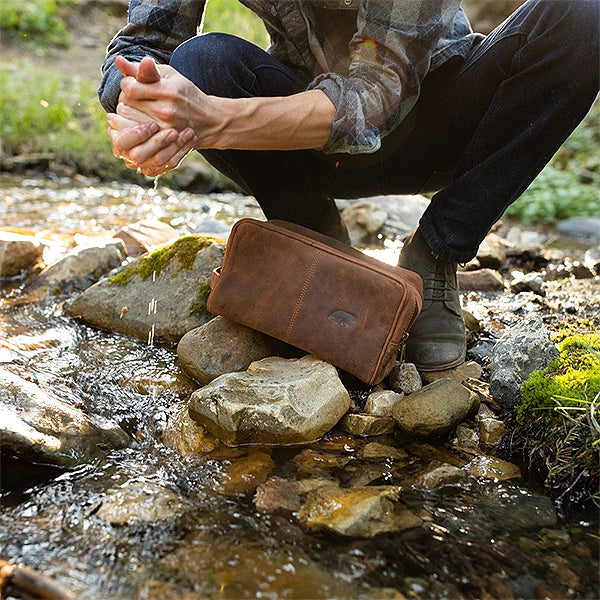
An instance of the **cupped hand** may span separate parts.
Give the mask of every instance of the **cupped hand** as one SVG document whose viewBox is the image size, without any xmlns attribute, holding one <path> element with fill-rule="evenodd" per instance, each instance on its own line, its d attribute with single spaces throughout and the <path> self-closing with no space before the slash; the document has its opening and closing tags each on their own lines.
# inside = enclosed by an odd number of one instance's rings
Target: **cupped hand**
<svg viewBox="0 0 600 600">
<path fill-rule="evenodd" d="M 144 57 L 140 63 L 133 63 L 120 56 L 116 60 L 116 65 L 125 76 L 121 82 L 121 103 L 129 107 L 136 109 L 154 120 L 164 129 L 172 128 L 181 131 L 188 127 L 197 130 L 210 123 L 210 115 L 204 109 L 207 103 L 207 96 L 189 80 L 168 65 L 156 65 L 150 57 Z"/>
<path fill-rule="evenodd" d="M 197 139 L 193 131 L 189 127 L 180 133 L 173 129 L 160 129 L 159 125 L 152 121 L 148 121 L 140 124 L 115 114 L 109 114 L 107 118 L 109 123 L 108 134 L 112 143 L 114 155 L 123 159 L 128 168 L 138 170 L 148 176 L 153 177 L 163 174 L 177 167 L 186 155 L 193 149 Z"/>
</svg>

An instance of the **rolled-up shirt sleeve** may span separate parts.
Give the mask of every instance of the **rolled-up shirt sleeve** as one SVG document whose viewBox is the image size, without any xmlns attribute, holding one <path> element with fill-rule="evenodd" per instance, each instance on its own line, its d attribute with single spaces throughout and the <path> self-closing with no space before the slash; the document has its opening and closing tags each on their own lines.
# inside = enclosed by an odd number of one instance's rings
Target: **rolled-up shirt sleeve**
<svg viewBox="0 0 600 600">
<path fill-rule="evenodd" d="M 419 95 L 421 81 L 429 69 L 432 53 L 441 37 L 452 25 L 460 6 L 460 0 L 361 0 L 357 21 L 357 32 L 350 42 L 351 62 L 347 76 L 332 72 L 319 75 L 309 85 L 307 89 L 320 89 L 330 98 L 336 109 L 329 140 L 322 150 L 326 153 L 344 153 L 355 154 L 376 152 L 381 147 L 381 140 L 403 120 L 414 106 Z"/>
<path fill-rule="evenodd" d="M 115 66 L 115 56 L 121 55 L 132 61 L 139 61 L 146 56 L 151 56 L 157 62 L 163 64 L 168 63 L 170 57 L 175 48 L 196 34 L 201 24 L 206 0 L 130 0 L 127 25 L 119 31 L 110 43 L 102 67 L 102 77 L 98 93 L 101 104 L 107 112 L 115 112 L 120 92 L 120 82 L 123 76 Z"/>
</svg>

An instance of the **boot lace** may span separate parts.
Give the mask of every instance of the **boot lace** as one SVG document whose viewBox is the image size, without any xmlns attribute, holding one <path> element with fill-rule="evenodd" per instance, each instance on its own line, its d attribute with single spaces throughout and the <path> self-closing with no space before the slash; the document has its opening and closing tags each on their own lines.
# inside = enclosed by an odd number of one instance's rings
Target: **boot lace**
<svg viewBox="0 0 600 600">
<path fill-rule="evenodd" d="M 426 275 L 423 279 L 423 294 L 424 300 L 435 302 L 442 302 L 451 301 L 456 290 L 453 278 L 448 275 L 448 263 L 441 260 L 437 260 L 434 270 L 427 270 Z"/>
</svg>

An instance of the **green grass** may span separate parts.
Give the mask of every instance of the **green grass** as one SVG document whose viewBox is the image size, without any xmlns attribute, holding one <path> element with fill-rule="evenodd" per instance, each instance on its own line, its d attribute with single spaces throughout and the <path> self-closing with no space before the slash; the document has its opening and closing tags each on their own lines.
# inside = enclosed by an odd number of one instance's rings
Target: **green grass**
<svg viewBox="0 0 600 600">
<path fill-rule="evenodd" d="M 600 135 L 600 105 L 596 104 L 585 119 L 571 135 L 559 151 L 521 197 L 506 210 L 506 215 L 518 219 L 527 224 L 538 223 L 552 223 L 572 216 L 597 216 L 600 212 Z"/>
<path fill-rule="evenodd" d="M 600 333 L 583 334 L 565 338 L 558 346 L 560 354 L 544 371 L 534 371 L 523 385 L 521 399 L 516 415 L 519 433 L 528 441 L 534 455 L 543 459 L 548 473 L 547 482 L 565 490 L 579 481 L 583 484 L 592 480 L 597 475 L 600 442 Z"/>
<path fill-rule="evenodd" d="M 237 0 L 208 0 L 204 21 L 203 32 L 212 32 L 216 31 L 233 34 L 243 38 L 265 49 L 268 44 L 268 36 L 262 22 L 257 16 L 244 6 Z"/>
<path fill-rule="evenodd" d="M 70 37 L 60 13 L 61 5 L 73 4 L 75 0 L 0 0 L 0 29 L 14 33 L 20 38 L 36 45 L 49 45 L 59 47 L 68 47 L 70 43 Z"/>
</svg>

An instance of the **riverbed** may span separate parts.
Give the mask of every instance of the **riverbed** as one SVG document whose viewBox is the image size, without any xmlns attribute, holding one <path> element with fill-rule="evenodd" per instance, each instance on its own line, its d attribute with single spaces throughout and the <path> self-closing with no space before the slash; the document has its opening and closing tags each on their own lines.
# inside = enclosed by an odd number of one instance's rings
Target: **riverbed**
<svg viewBox="0 0 600 600">
<path fill-rule="evenodd" d="M 371 539 L 352 539 L 302 529 L 292 513 L 259 513 L 253 502 L 254 489 L 242 471 L 240 487 L 224 489 L 221 481 L 234 465 L 251 464 L 257 449 L 218 449 L 205 455 L 180 456 L 160 440 L 167 420 L 197 386 L 180 368 L 175 350 L 89 327 L 62 314 L 62 299 L 35 304 L 18 303 L 19 279 L 0 287 L 0 363 L 8 370 L 37 383 L 72 404 L 117 422 L 131 437 L 129 446 L 71 470 L 29 464 L 2 456 L 2 494 L 0 498 L 0 558 L 37 569 L 83 600 L 166 598 L 468 598 L 599 597 L 597 510 L 566 509 L 535 483 L 525 480 L 469 479 L 428 491 L 402 487 L 402 502 L 421 519 L 421 526 Z M 38 235 L 49 241 L 48 258 L 90 237 L 101 237 L 139 219 L 162 219 L 182 233 L 207 230 L 217 236 L 243 216 L 260 216 L 255 200 L 234 194 L 203 196 L 123 184 L 103 184 L 85 179 L 6 177 L 1 183 L 0 226 Z M 463 301 L 484 324 L 480 339 L 492 342 L 525 312 L 555 310 L 556 319 L 574 323 L 592 305 L 597 288 L 583 283 L 576 294 L 557 283 L 542 300 L 534 294 L 468 293 Z M 323 478 L 349 486 L 374 465 L 357 458 L 366 441 L 334 431 L 311 448 L 329 461 L 300 467 L 296 459 L 302 448 L 260 449 L 275 463 L 269 475 L 289 480 Z M 175 516 L 114 525 L 97 516 L 109 490 L 153 489 L 157 485 L 175 494 L 179 504 Z M 434 460 L 463 462 L 469 459 L 449 441 L 425 444 L 389 435 L 376 440 L 407 451 L 406 463 L 381 460 L 374 483 L 403 486 L 407 474 Z M 399 244 L 390 239 L 371 253 L 393 260 Z M 352 394 L 358 403 L 368 390 L 357 385 Z"/>
</svg>

